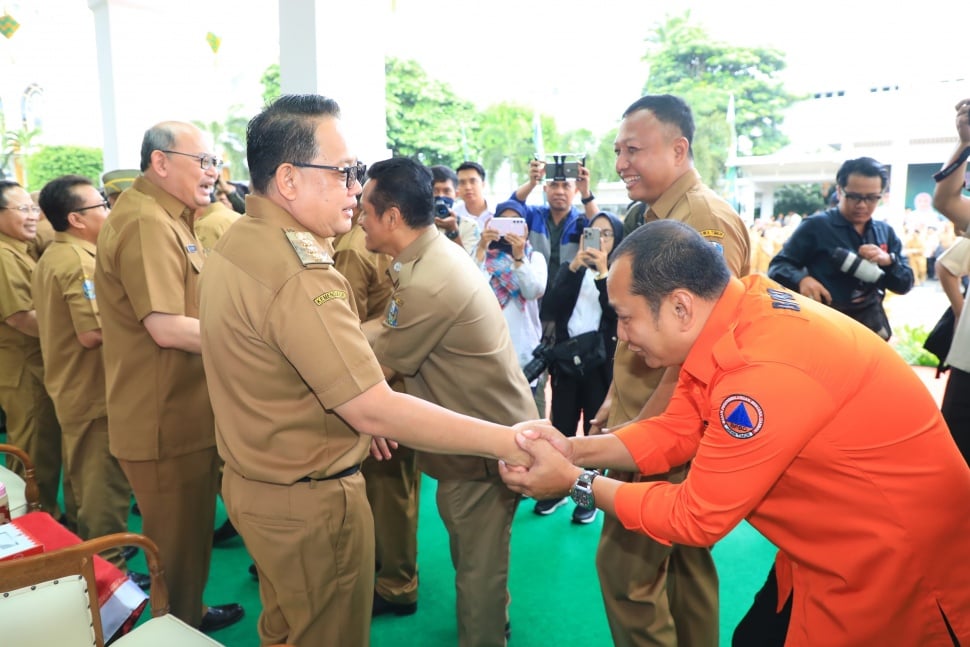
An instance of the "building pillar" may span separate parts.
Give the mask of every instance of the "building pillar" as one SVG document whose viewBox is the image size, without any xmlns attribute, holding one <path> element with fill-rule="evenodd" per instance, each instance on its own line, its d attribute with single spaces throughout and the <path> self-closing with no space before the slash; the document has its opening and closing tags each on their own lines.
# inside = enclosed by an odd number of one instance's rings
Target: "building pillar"
<svg viewBox="0 0 970 647">
<path fill-rule="evenodd" d="M 335 99 L 341 108 L 343 125 L 351 151 L 367 164 L 390 157 L 386 134 L 385 53 L 380 44 L 384 42 L 388 19 L 387 0 L 358 0 L 352 3 L 329 0 L 287 0 L 279 3 L 280 43 L 280 81 L 282 94 L 315 93 Z"/>
</svg>

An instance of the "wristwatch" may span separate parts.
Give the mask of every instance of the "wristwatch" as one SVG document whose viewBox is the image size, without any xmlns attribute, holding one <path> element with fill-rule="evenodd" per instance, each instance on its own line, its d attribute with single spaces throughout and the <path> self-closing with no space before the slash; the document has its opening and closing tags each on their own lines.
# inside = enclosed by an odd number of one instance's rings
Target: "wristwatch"
<svg viewBox="0 0 970 647">
<path fill-rule="evenodd" d="M 452 240 L 458 239 L 459 235 L 459 231 L 457 230 L 452 230 L 450 231 L 445 231 L 445 233 L 446 237 Z"/>
<path fill-rule="evenodd" d="M 591 192 L 589 196 L 585 198 L 581 198 L 581 203 L 585 205 L 595 200 L 595 195 Z"/>
<path fill-rule="evenodd" d="M 592 486 L 593 480 L 601 474 L 594 470 L 584 470 L 573 485 L 570 491 L 570 495 L 574 502 L 579 506 L 587 509 L 591 509 L 595 507 L 595 503 Z"/>
</svg>

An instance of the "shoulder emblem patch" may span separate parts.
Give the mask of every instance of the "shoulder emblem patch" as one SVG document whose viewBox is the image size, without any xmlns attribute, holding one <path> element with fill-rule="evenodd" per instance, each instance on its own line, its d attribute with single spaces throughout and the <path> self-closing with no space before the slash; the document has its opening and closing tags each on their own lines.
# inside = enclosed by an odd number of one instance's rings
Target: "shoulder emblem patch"
<svg viewBox="0 0 970 647">
<path fill-rule="evenodd" d="M 290 230 L 283 231 L 297 255 L 301 263 L 305 266 L 313 264 L 322 264 L 333 265 L 333 260 L 331 255 L 322 249 L 316 241 L 312 234 L 308 232 L 298 232 Z"/>
<path fill-rule="evenodd" d="M 90 279 L 85 278 L 82 283 L 82 290 L 85 298 L 89 300 L 93 300 L 96 298 L 95 287 L 94 282 Z"/>
<path fill-rule="evenodd" d="M 762 407 L 754 399 L 744 395 L 737 394 L 726 397 L 720 407 L 719 413 L 720 423 L 727 433 L 733 437 L 740 439 L 748 439 L 760 432 L 764 423 L 764 413 Z"/>
<path fill-rule="evenodd" d="M 347 299 L 347 291 L 336 289 L 325 292 L 313 299 L 314 303 L 319 306 L 333 299 Z"/>
<path fill-rule="evenodd" d="M 386 324 L 391 327 L 396 327 L 398 323 L 399 308 L 403 304 L 399 297 L 392 297 L 389 303 L 386 319 Z"/>
</svg>

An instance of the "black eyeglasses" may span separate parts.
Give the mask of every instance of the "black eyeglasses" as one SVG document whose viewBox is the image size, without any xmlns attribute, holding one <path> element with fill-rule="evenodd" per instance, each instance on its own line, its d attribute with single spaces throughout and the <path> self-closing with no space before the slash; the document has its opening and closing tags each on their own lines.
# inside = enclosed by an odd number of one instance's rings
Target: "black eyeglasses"
<svg viewBox="0 0 970 647">
<path fill-rule="evenodd" d="M 352 166 L 340 167 L 325 165 L 321 165 L 306 163 L 300 163 L 292 162 L 293 166 L 304 168 L 314 168 L 335 171 L 346 174 L 346 188 L 350 189 L 356 181 L 362 184 L 367 170 L 367 165 L 359 162 Z"/>
<path fill-rule="evenodd" d="M 844 198 L 848 201 L 858 203 L 863 202 L 874 205 L 878 203 L 882 197 L 882 194 L 869 194 L 867 195 L 855 193 L 843 193 Z"/>
<path fill-rule="evenodd" d="M 17 207 L 2 207 L 5 209 L 14 211 L 18 211 L 25 215 L 29 213 L 33 213 L 34 215 L 38 215 L 42 212 L 39 206 L 33 205 L 22 205 Z"/>
<path fill-rule="evenodd" d="M 101 207 L 105 208 L 106 210 L 110 210 L 110 206 L 109 202 L 105 200 L 100 203 L 93 205 L 80 208 L 73 210 L 80 213 L 84 211 Z"/>
<path fill-rule="evenodd" d="M 224 165 L 224 161 L 215 156 L 207 154 L 192 154 L 171 150 L 160 149 L 160 152 L 168 154 L 175 154 L 193 158 L 199 160 L 202 171 L 213 167 L 217 170 L 221 170 Z"/>
</svg>

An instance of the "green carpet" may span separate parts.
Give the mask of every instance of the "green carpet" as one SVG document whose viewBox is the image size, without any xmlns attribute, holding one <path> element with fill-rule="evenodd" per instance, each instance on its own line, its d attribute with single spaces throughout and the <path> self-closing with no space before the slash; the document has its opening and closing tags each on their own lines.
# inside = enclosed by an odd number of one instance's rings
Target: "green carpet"
<svg viewBox="0 0 970 647">
<path fill-rule="evenodd" d="M 525 500 L 520 506 L 513 526 L 511 573 L 510 577 L 512 638 L 509 644 L 524 647 L 546 645 L 587 647 L 612 645 L 596 577 L 594 558 L 603 515 L 585 527 L 570 523 L 572 505 L 564 506 L 547 518 L 532 514 L 533 501 Z M 381 617 L 373 620 L 371 642 L 374 647 L 453 646 L 458 642 L 454 611 L 454 573 L 449 556 L 447 534 L 435 509 L 435 480 L 423 478 L 419 531 L 420 592 L 418 613 L 407 617 Z M 720 574 L 721 618 L 721 645 L 729 645 L 731 633 L 764 580 L 775 552 L 772 546 L 745 522 L 717 545 L 713 552 Z M 248 573 L 250 561 L 240 538 L 214 549 L 205 600 L 208 604 L 242 603 L 247 616 L 237 624 L 211 635 L 229 647 L 257 647 L 256 623 L 260 606 L 257 584 Z M 135 570 L 147 571 L 141 554 L 131 564 Z M 226 518 L 220 498 L 216 522 L 217 526 Z M 141 518 L 131 515 L 131 530 L 140 531 Z"/>
</svg>

